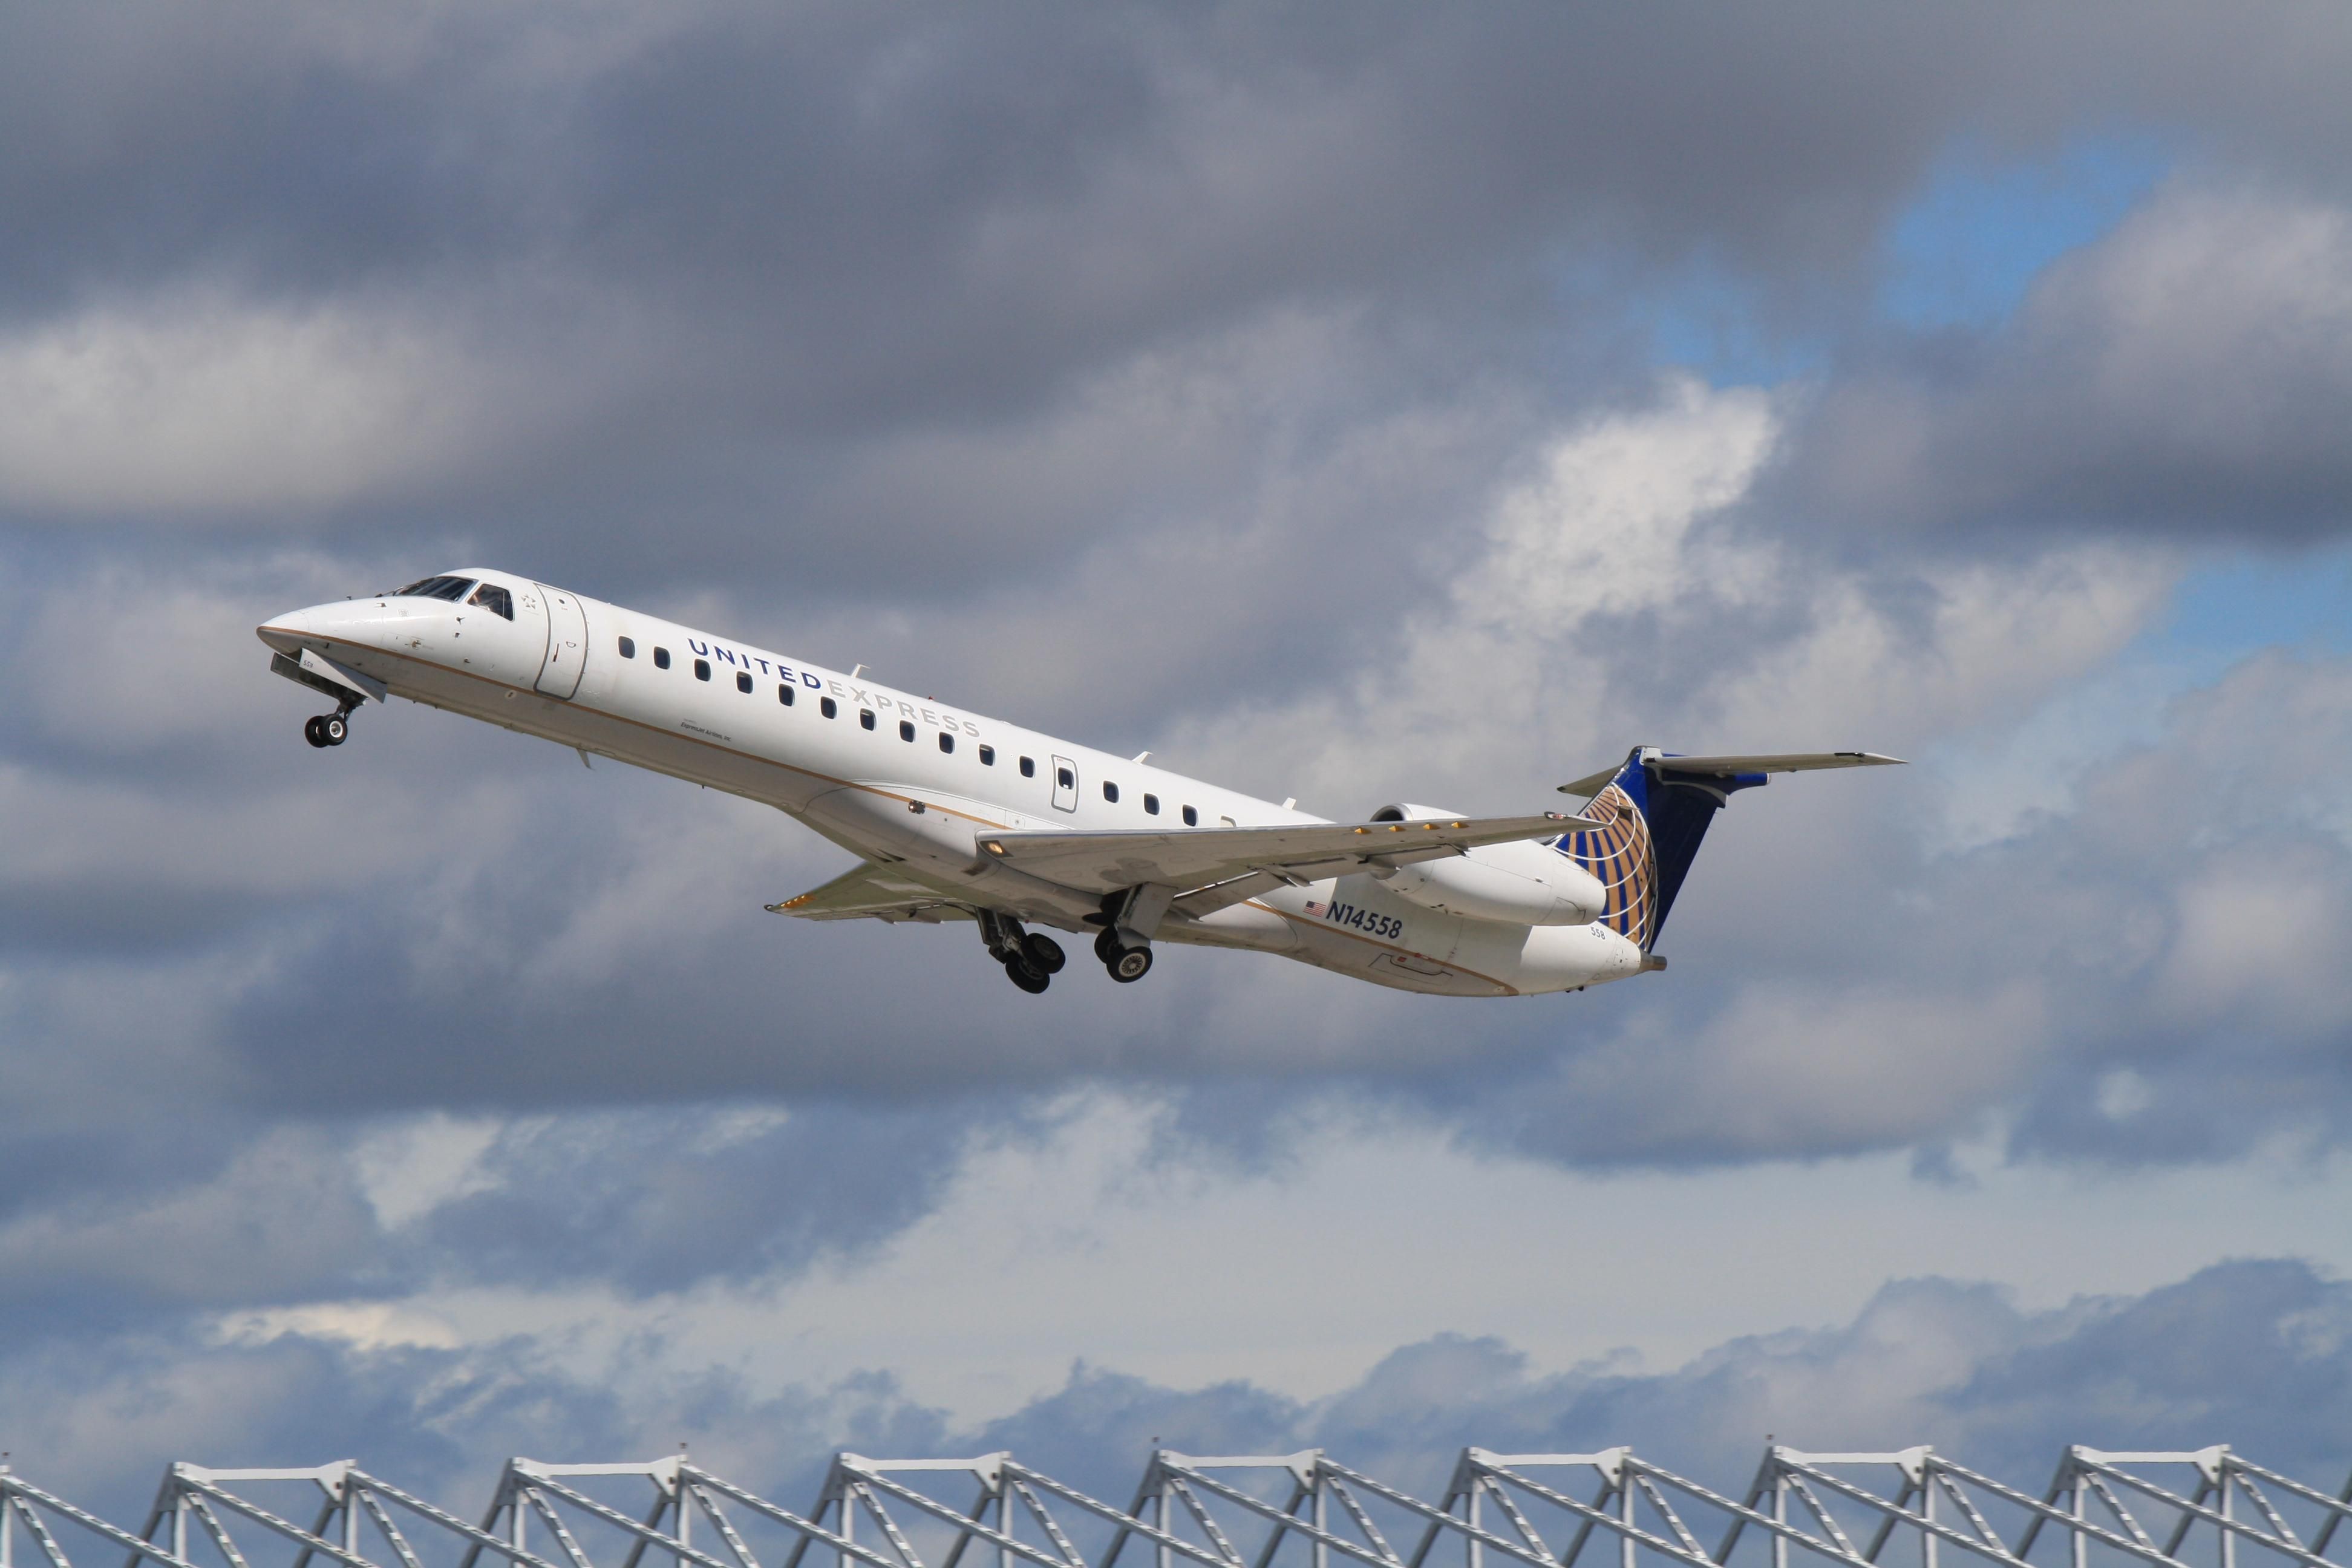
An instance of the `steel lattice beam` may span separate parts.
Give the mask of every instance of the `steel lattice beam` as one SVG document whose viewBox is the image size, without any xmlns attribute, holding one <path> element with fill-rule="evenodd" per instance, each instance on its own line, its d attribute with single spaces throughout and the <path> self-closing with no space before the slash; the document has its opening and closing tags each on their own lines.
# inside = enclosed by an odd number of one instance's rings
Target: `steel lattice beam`
<svg viewBox="0 0 2352 1568">
<path fill-rule="evenodd" d="M 1846 1568 L 1940 1568 L 1946 1552 L 1999 1568 L 2234 1568 L 2247 1552 L 2284 1568 L 2352 1568 L 2335 1546 L 2352 1510 L 2352 1479 L 2332 1493 L 2216 1447 L 2184 1451 L 2118 1452 L 2071 1446 L 2039 1494 L 2008 1485 L 1922 1447 L 1868 1453 L 1822 1453 L 1770 1445 L 1744 1494 L 1717 1491 L 1616 1447 L 1580 1453 L 1515 1454 L 1465 1448 L 1439 1500 L 1424 1500 L 1312 1449 L 1285 1455 L 1207 1457 L 1155 1451 L 1125 1510 L 1019 1463 L 1010 1452 L 947 1459 L 886 1459 L 836 1454 L 813 1506 L 799 1513 L 684 1458 L 600 1465 L 509 1460 L 477 1525 L 344 1461 L 304 1468 L 224 1469 L 173 1463 L 140 1530 L 120 1527 L 0 1466 L 0 1568 L 75 1568 L 65 1540 L 90 1536 L 134 1568 L 1118 1568 L 1124 1553 L 1150 1552 L 1153 1568 L 1569 1568 L 1600 1544 L 1615 1546 L 1618 1568 L 1653 1563 L 1703 1568 L 1789 1567 L 1792 1551 Z M 272 1506 L 257 1489 L 293 1485 L 314 1500 L 297 1510 Z M 642 1489 L 626 1507 L 598 1494 L 632 1482 Z"/>
</svg>

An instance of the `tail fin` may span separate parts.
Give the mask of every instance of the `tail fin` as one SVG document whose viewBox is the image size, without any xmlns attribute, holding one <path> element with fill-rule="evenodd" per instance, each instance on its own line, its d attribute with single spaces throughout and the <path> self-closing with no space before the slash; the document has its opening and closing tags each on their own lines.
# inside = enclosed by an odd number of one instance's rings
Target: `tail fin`
<svg viewBox="0 0 2352 1568">
<path fill-rule="evenodd" d="M 1654 747 L 1636 747 L 1614 774 L 1598 774 L 1562 787 L 1563 793 L 1582 794 L 1598 787 L 1583 815 L 1605 821 L 1607 826 L 1562 835 L 1554 847 L 1599 879 L 1608 895 L 1602 922 L 1650 952 L 1714 816 L 1735 791 L 1765 784 L 1768 773 L 1897 764 L 1900 760 L 1867 752 L 1846 752 L 1672 757 Z"/>
<path fill-rule="evenodd" d="M 1677 773 L 1657 747 L 1637 747 L 1582 814 L 1607 822 L 1605 828 L 1564 834 L 1555 847 L 1599 879 L 1608 895 L 1601 921 L 1647 952 L 1651 951 L 1713 817 L 1733 791 L 1767 783 L 1762 773 L 1738 774 Z"/>
</svg>

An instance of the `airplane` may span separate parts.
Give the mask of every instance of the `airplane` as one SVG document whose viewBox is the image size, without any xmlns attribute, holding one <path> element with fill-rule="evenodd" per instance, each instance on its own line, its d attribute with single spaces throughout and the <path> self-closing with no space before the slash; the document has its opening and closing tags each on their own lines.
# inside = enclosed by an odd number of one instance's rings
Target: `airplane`
<svg viewBox="0 0 2352 1568">
<path fill-rule="evenodd" d="M 1483 819 L 1416 803 L 1389 804 L 1359 823 L 1336 823 L 1150 765 L 1148 752 L 1126 759 L 879 684 L 856 665 L 845 674 L 490 568 L 464 568 L 376 594 L 285 613 L 256 629 L 277 672 L 335 702 L 303 727 L 312 747 L 341 746 L 359 706 L 397 696 L 609 758 L 772 805 L 860 858 L 855 870 L 767 909 L 796 919 L 974 923 L 987 952 L 1021 991 L 1043 994 L 1067 957 L 1045 927 L 1088 939 L 1112 981 L 1141 980 L 1160 942 L 1268 952 L 1399 990 L 1444 996 L 1518 996 L 1577 991 L 1666 967 L 1653 948 L 1715 812 L 1772 773 L 1898 763 L 1867 752 L 1684 757 L 1647 745 L 1559 791 L 1587 800 L 1580 811 Z"/>
</svg>

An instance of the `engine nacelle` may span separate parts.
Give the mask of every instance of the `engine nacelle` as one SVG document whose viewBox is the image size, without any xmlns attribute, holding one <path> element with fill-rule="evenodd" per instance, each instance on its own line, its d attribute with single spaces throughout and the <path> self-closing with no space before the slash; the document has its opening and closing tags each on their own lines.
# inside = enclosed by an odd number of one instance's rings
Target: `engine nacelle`
<svg viewBox="0 0 2352 1568">
<path fill-rule="evenodd" d="M 1370 871 L 1386 889 L 1422 906 L 1460 917 L 1535 926 L 1585 925 L 1599 919 L 1605 906 L 1606 895 L 1598 879 L 1546 844 L 1529 841 L 1478 847 L 1461 855 Z M 1406 803 L 1382 807 L 1370 820 L 1456 819 L 1463 814 Z"/>
</svg>

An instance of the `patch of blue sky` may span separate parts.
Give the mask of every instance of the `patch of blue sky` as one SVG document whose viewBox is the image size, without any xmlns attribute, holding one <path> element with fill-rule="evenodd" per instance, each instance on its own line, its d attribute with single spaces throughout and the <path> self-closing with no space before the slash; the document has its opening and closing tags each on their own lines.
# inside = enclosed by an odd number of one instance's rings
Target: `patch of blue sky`
<svg viewBox="0 0 2352 1568">
<path fill-rule="evenodd" d="M 1653 361 L 1701 376 L 1714 385 L 1768 385 L 1812 374 L 1827 366 L 1830 346 L 1822 337 L 1768 331 L 1762 325 L 1754 289 L 1723 268 L 1696 262 L 1645 299 L 1635 301 L 1630 311 L 1638 327 L 1646 331 Z"/>
<path fill-rule="evenodd" d="M 1947 782 L 1946 806 L 1936 846 L 1948 853 L 1994 842 L 2021 831 L 2035 812 L 2066 810 L 2082 778 L 2101 761 L 2161 738 L 2169 704 L 2182 693 L 2215 685 L 2232 667 L 2267 651 L 2284 648 L 2318 658 L 2352 657 L 2352 543 L 2292 553 L 2234 552 L 2191 565 L 2174 588 L 2166 610 L 2105 664 L 2051 695 L 2022 719 L 1950 737 L 1919 758 Z"/>
<path fill-rule="evenodd" d="M 2176 593 L 2168 623 L 2143 640 L 2179 663 L 2220 669 L 2263 647 L 2286 647 L 2315 655 L 2339 657 L 2352 652 L 2352 543 L 2294 552 L 2235 552 L 2189 575 Z"/>
<path fill-rule="evenodd" d="M 1996 324 L 2015 310 L 2038 275 L 2057 258 L 2105 236 L 2158 184 L 2176 161 L 2177 150 L 2154 134 L 2117 134 L 2075 142 L 2053 156 L 2032 159 L 2001 158 L 1977 142 L 1961 143 L 1939 159 L 1920 195 L 1895 218 L 1887 234 L 1882 282 L 1875 303 L 1882 318 L 1915 329 L 1981 328 Z"/>
<path fill-rule="evenodd" d="M 2045 157 L 2003 157 L 1975 141 L 1960 142 L 1936 162 L 1918 195 L 1895 216 L 1886 231 L 1873 310 L 1879 319 L 1917 331 L 1990 328 L 2009 317 L 2051 262 L 2108 234 L 2172 170 L 2179 150 L 2156 134 L 2116 134 L 2080 140 Z M 1701 257 L 1653 281 L 1623 303 L 1631 327 L 1643 334 L 1653 362 L 1702 376 L 1715 385 L 1769 384 L 1814 374 L 1828 365 L 1835 347 L 1826 335 L 1769 329 L 1754 285 L 1733 269 Z"/>
</svg>

